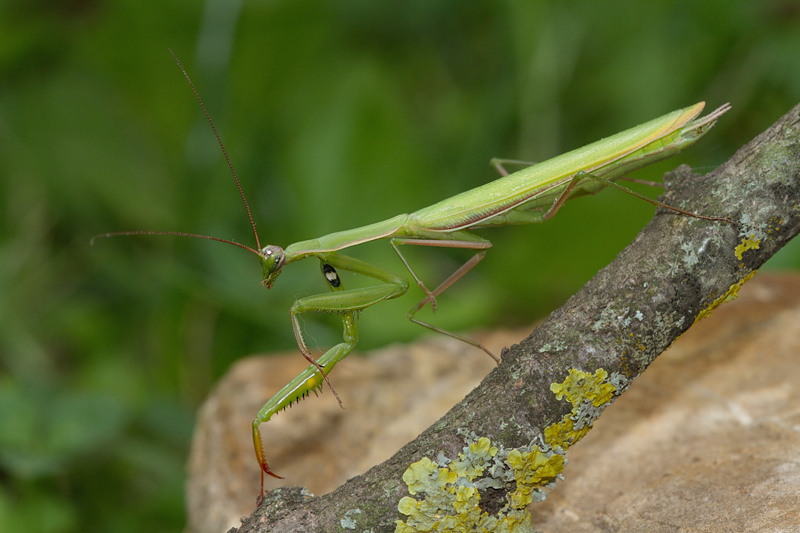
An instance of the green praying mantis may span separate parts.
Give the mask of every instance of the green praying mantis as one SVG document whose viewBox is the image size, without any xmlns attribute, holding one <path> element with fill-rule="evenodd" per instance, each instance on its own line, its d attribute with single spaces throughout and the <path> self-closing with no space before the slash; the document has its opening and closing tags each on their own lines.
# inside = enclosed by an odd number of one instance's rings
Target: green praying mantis
<svg viewBox="0 0 800 533">
<path fill-rule="evenodd" d="M 252 425 L 253 444 L 261 472 L 260 502 L 264 493 L 264 474 L 279 478 L 270 468 L 265 456 L 259 426 L 274 415 L 327 383 L 341 406 L 341 401 L 328 376 L 336 364 L 352 352 L 358 341 L 356 319 L 359 312 L 380 302 L 401 296 L 410 288 L 407 279 L 381 267 L 341 253 L 345 249 L 380 239 L 387 239 L 413 279 L 426 295 L 407 314 L 409 320 L 424 327 L 463 341 L 484 351 L 499 363 L 499 359 L 478 342 L 419 320 L 415 315 L 429 303 L 434 311 L 437 297 L 482 260 L 492 243 L 471 230 L 515 224 L 539 223 L 552 218 L 566 201 L 572 198 L 595 193 L 608 186 L 622 190 L 657 206 L 699 219 L 731 223 L 730 218 L 702 215 L 677 208 L 637 193 L 615 182 L 634 170 L 676 154 L 701 138 L 730 107 L 727 103 L 703 118 L 699 116 L 705 106 L 703 102 L 678 110 L 612 136 L 510 174 L 503 167 L 504 160 L 491 161 L 503 177 L 409 214 L 402 214 L 380 222 L 295 243 L 285 248 L 275 245 L 262 246 L 243 190 L 219 135 L 188 75 L 176 58 L 178 64 L 189 83 L 217 139 L 239 190 L 255 236 L 256 247 L 252 248 L 234 241 L 198 234 L 168 231 L 132 231 L 103 234 L 91 239 L 124 235 L 175 235 L 212 240 L 238 246 L 258 256 L 263 272 L 262 285 L 269 289 L 287 265 L 311 257 L 320 261 L 321 272 L 331 292 L 299 298 L 290 308 L 291 324 L 298 347 L 310 365 L 269 400 L 256 415 Z M 468 249 L 475 254 L 444 281 L 431 291 L 419 277 L 400 250 L 407 245 Z M 343 341 L 315 360 L 305 342 L 298 316 L 313 311 L 340 315 L 343 327 Z M 375 279 L 379 284 L 362 288 L 344 289 L 337 270 L 348 271 Z"/>
</svg>

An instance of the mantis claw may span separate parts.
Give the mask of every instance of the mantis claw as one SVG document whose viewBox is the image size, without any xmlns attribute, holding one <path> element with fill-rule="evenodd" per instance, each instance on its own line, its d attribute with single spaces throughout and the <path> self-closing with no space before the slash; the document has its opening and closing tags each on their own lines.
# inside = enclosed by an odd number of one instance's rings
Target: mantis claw
<svg viewBox="0 0 800 533">
<path fill-rule="evenodd" d="M 261 469 L 261 485 L 259 497 L 257 499 L 257 505 L 260 505 L 264 497 L 264 475 L 265 473 L 277 479 L 284 479 L 283 477 L 276 474 L 270 469 L 264 454 L 263 451 L 263 445 L 259 428 L 258 418 L 253 424 L 253 439 L 256 456 Z"/>
</svg>

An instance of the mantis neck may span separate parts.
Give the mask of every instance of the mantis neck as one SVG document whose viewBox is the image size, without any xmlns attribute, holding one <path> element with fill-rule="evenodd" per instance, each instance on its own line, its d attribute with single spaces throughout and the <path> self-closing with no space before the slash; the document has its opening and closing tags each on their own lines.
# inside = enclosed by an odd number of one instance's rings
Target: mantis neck
<svg viewBox="0 0 800 533">
<path fill-rule="evenodd" d="M 402 236 L 406 236 L 408 232 L 407 228 L 408 214 L 401 214 L 387 220 L 358 228 L 332 233 L 318 238 L 294 243 L 285 249 L 287 263 L 294 261 L 315 253 L 336 251 L 360 244 L 380 239 Z"/>
</svg>

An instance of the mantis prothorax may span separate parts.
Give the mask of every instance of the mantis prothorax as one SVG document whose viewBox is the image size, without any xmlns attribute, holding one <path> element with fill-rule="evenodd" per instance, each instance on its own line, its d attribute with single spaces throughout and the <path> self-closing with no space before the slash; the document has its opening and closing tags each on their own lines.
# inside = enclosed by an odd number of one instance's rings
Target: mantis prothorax
<svg viewBox="0 0 800 533">
<path fill-rule="evenodd" d="M 499 359 L 480 343 L 419 320 L 414 315 L 429 303 L 435 311 L 436 297 L 480 262 L 492 244 L 486 239 L 473 233 L 473 229 L 542 222 L 554 216 L 567 199 L 595 193 L 609 185 L 661 207 L 699 219 L 731 223 L 729 218 L 701 215 L 676 208 L 630 190 L 614 182 L 634 170 L 676 154 L 701 138 L 730 107 L 727 103 L 705 117 L 698 118 L 705 104 L 700 102 L 575 150 L 510 174 L 505 171 L 500 160 L 492 160 L 503 177 L 410 214 L 402 214 L 381 222 L 292 244 L 285 248 L 275 245 L 261 246 L 247 200 L 222 142 L 192 82 L 176 57 L 217 138 L 243 200 L 256 239 L 256 248 L 225 239 L 189 233 L 162 231 L 140 231 L 109 233 L 94 238 L 128 235 L 177 235 L 224 242 L 246 249 L 259 257 L 263 274 L 262 285 L 270 289 L 286 265 L 312 256 L 320 261 L 322 274 L 332 292 L 300 298 L 290 308 L 291 325 L 300 351 L 311 364 L 264 405 L 252 423 L 252 433 L 256 456 L 261 470 L 261 499 L 263 495 L 264 473 L 280 479 L 269 467 L 264 454 L 259 426 L 273 415 L 320 387 L 324 379 L 341 403 L 327 376 L 333 367 L 353 350 L 358 340 L 356 316 L 360 311 L 380 302 L 403 295 L 410 285 L 406 279 L 378 266 L 341 254 L 341 250 L 379 239 L 387 239 L 414 280 L 426 295 L 407 315 L 412 322 L 463 341 L 483 350 L 499 363 Z M 474 250 L 475 254 L 435 289 L 430 290 L 414 271 L 400 250 L 403 245 L 428 246 Z M 311 311 L 334 313 L 342 316 L 343 342 L 333 347 L 315 361 L 304 340 L 298 316 Z M 336 269 L 349 271 L 376 279 L 380 284 L 364 288 L 344 289 Z"/>
</svg>

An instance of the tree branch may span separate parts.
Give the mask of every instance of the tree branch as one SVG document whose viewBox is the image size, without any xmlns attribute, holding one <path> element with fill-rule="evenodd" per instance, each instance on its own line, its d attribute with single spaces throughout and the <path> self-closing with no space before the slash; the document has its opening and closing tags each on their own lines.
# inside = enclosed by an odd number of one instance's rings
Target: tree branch
<svg viewBox="0 0 800 533">
<path fill-rule="evenodd" d="M 397 519 L 405 522 L 400 531 L 425 531 L 423 523 L 450 516 L 451 523 L 505 524 L 510 529 L 524 524 L 525 504 L 542 497 L 541 487 L 551 485 L 562 468 L 565 451 L 586 434 L 599 414 L 693 323 L 736 294 L 737 289 L 764 262 L 799 232 L 800 220 L 800 109 L 798 105 L 769 129 L 736 153 L 730 160 L 706 176 L 695 176 L 685 164 L 666 176 L 666 203 L 698 213 L 729 216 L 737 226 L 703 221 L 661 210 L 625 250 L 525 340 L 503 352 L 502 363 L 483 382 L 439 421 L 385 462 L 323 497 L 307 497 L 300 488 L 275 489 L 237 531 L 338 531 L 350 526 L 359 531 L 395 531 Z M 440 471 L 424 461 L 425 457 L 436 463 Z"/>
</svg>

